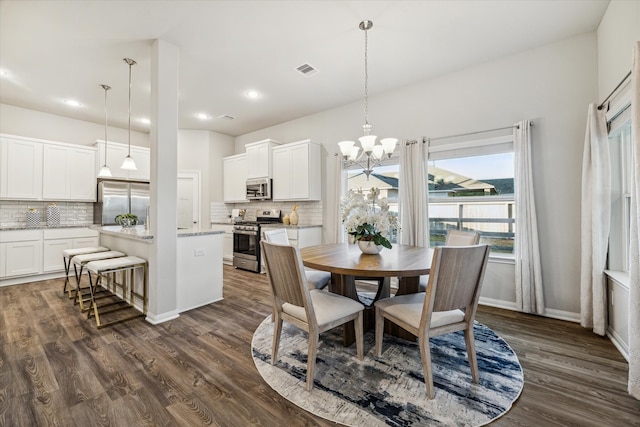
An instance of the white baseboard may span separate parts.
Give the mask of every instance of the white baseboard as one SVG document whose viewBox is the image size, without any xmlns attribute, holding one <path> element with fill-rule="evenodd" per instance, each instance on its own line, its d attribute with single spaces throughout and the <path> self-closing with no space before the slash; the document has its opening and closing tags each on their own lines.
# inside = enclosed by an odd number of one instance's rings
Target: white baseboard
<svg viewBox="0 0 640 427">
<path fill-rule="evenodd" d="M 628 346 L 616 332 L 616 331 L 609 327 L 608 326 L 606 335 L 626 360 L 629 363 L 629 350 Z"/>
<path fill-rule="evenodd" d="M 499 308 L 515 311 L 520 311 L 515 302 L 484 297 L 480 297 L 479 304 Z"/>
<path fill-rule="evenodd" d="M 148 322 L 154 325 L 158 325 L 158 324 L 178 318 L 180 315 L 177 309 L 169 312 L 163 313 L 159 315 L 148 313 L 145 319 Z"/>
<path fill-rule="evenodd" d="M 580 323 L 580 313 L 571 312 L 560 310 L 555 309 L 545 308 L 544 315 L 546 317 L 573 322 L 576 323 Z"/>
<path fill-rule="evenodd" d="M 579 323 L 580 321 L 580 315 L 577 313 L 560 310 L 545 308 L 543 316 L 551 318 Z M 520 312 L 521 311 L 515 302 L 511 301 L 502 300 L 483 297 L 480 297 L 479 304 L 499 308 Z"/>
<path fill-rule="evenodd" d="M 9 286 L 40 281 L 55 279 L 65 277 L 65 271 L 57 271 L 59 272 L 46 273 L 44 274 L 30 275 L 18 277 L 8 278 L 0 280 L 0 287 Z M 74 277 L 73 271 L 70 271 L 70 280 L 75 280 L 75 275 Z"/>
</svg>

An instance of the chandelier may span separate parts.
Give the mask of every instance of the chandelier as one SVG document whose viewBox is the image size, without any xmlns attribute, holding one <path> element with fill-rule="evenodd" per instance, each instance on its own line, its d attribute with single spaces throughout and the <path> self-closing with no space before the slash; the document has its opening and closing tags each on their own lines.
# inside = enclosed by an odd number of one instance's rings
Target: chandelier
<svg viewBox="0 0 640 427">
<path fill-rule="evenodd" d="M 365 122 L 363 126 L 363 136 L 359 137 L 360 147 L 354 141 L 346 140 L 338 143 L 345 163 L 349 166 L 357 165 L 362 168 L 367 180 L 375 167 L 381 163 L 386 158 L 391 158 L 397 143 L 397 138 L 384 138 L 380 140 L 380 144 L 376 144 L 376 140 L 377 136 L 370 134 L 372 127 L 368 121 L 368 35 L 367 31 L 372 28 L 373 22 L 369 20 L 364 20 L 359 24 L 359 28 L 364 31 L 365 37 L 364 63 L 365 73 L 365 82 L 364 87 L 365 91 L 364 106 L 364 110 Z"/>
</svg>

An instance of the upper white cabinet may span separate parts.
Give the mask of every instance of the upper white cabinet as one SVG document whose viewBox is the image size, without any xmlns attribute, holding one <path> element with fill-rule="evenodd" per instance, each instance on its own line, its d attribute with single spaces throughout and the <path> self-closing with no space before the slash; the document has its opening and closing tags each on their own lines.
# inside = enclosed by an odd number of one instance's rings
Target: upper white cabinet
<svg viewBox="0 0 640 427">
<path fill-rule="evenodd" d="M 89 147 L 77 147 L 69 145 L 55 144 L 43 144 L 43 173 L 42 196 L 43 200 L 63 200 L 96 201 L 96 149 Z"/>
<path fill-rule="evenodd" d="M 0 197 L 11 199 L 38 200 L 42 199 L 43 165 L 43 144 L 40 142 L 15 138 L 2 137 L 0 140 Z"/>
<path fill-rule="evenodd" d="M 247 170 L 247 179 L 260 178 L 272 178 L 272 148 L 277 146 L 281 143 L 270 139 L 264 140 L 248 144 L 246 144 Z"/>
<path fill-rule="evenodd" d="M 107 167 L 109 167 L 114 178 L 141 180 L 150 180 L 150 149 L 145 147 L 131 146 L 131 157 L 134 159 L 137 169 L 136 171 L 131 171 L 120 169 L 125 158 L 129 153 L 129 148 L 127 144 L 122 144 L 109 141 L 107 145 L 106 160 Z M 105 163 L 105 144 L 103 140 L 98 140 L 94 145 L 97 147 L 98 151 L 96 170 L 99 170 Z"/>
<path fill-rule="evenodd" d="M 247 154 L 240 154 L 223 158 L 223 180 L 224 202 L 228 203 L 247 202 L 246 195 L 247 165 Z"/>
<path fill-rule="evenodd" d="M 320 144 L 310 140 L 303 140 L 273 148 L 273 186 L 272 190 L 273 200 L 321 200 L 321 148 Z"/>
</svg>

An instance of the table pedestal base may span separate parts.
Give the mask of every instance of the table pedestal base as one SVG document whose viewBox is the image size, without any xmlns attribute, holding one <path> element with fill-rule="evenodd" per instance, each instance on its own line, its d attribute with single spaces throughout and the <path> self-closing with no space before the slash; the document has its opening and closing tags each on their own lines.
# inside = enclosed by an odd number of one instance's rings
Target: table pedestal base
<svg viewBox="0 0 640 427">
<path fill-rule="evenodd" d="M 363 315 L 363 332 L 375 329 L 375 309 L 374 304 L 377 300 L 390 297 L 390 277 L 358 277 L 359 280 L 370 280 L 378 282 L 378 290 L 373 302 L 369 306 L 365 305 L 365 309 Z M 357 301 L 361 302 L 358 297 L 355 282 L 357 277 L 346 275 L 341 275 L 333 273 L 329 289 L 332 292 L 348 297 Z M 399 288 L 396 295 L 402 295 L 412 293 L 417 293 L 419 289 L 419 277 L 401 277 L 399 280 Z M 416 341 L 416 337 L 402 328 L 390 322 L 385 322 L 385 333 L 411 341 Z M 343 344 L 347 346 L 351 345 L 355 340 L 354 322 L 350 322 L 343 325 L 344 334 L 343 337 Z"/>
</svg>

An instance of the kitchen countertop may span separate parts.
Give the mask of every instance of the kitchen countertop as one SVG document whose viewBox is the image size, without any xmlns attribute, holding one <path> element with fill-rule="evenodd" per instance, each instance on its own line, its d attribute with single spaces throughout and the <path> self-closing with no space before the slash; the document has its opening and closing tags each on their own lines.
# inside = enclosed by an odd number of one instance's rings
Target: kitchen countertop
<svg viewBox="0 0 640 427">
<path fill-rule="evenodd" d="M 150 234 L 150 230 L 146 230 L 143 226 L 137 226 L 130 228 L 123 228 L 117 225 L 115 226 L 92 226 L 91 228 L 105 234 L 131 239 L 148 241 L 149 244 L 154 237 Z M 177 237 L 187 237 L 205 235 L 224 234 L 224 231 L 217 231 L 206 228 L 198 227 L 192 227 L 194 228 L 177 229 Z"/>
<path fill-rule="evenodd" d="M 321 227 L 322 227 L 322 224 L 316 225 L 312 224 L 304 225 L 299 224 L 297 225 L 286 225 L 282 223 L 274 223 L 272 224 L 262 224 L 262 228 L 278 228 L 299 229 Z M 234 225 L 234 223 L 224 222 L 218 221 L 214 221 L 209 224 L 214 225 Z"/>
<path fill-rule="evenodd" d="M 14 225 L 4 225 L 0 226 L 0 231 L 19 230 L 46 230 L 50 229 L 73 228 L 89 228 L 93 226 L 93 224 L 89 223 L 87 224 L 62 224 L 54 226 L 48 226 L 44 224 L 38 226 Z"/>
</svg>

